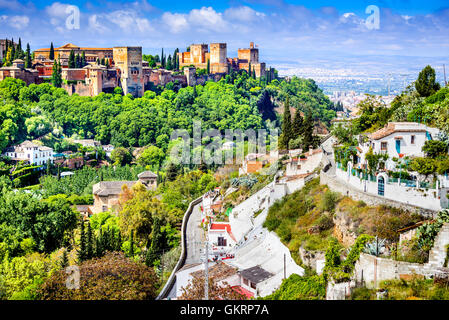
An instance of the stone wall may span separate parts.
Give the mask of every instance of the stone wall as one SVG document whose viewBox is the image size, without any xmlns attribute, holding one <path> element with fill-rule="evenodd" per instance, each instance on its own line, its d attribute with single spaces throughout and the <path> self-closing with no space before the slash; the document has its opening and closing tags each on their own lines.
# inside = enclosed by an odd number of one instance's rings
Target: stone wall
<svg viewBox="0 0 449 320">
<path fill-rule="evenodd" d="M 377 288 L 379 281 L 392 280 L 398 280 L 406 276 L 419 275 L 428 278 L 434 275 L 435 270 L 426 264 L 412 263 L 377 257 L 367 254 L 361 253 L 360 257 L 355 266 L 354 273 L 354 280 L 358 283 L 364 283 L 369 288 Z"/>
<path fill-rule="evenodd" d="M 329 175 L 321 171 L 320 178 L 320 184 L 328 185 L 331 190 L 338 192 L 345 196 L 348 196 L 357 201 L 363 201 L 367 204 L 373 206 L 385 205 L 401 209 L 419 213 L 427 218 L 433 218 L 436 216 L 437 212 L 433 210 L 427 209 L 422 208 L 382 197 L 371 194 L 369 194 L 357 189 L 350 185 L 345 183 L 334 176 Z"/>
</svg>

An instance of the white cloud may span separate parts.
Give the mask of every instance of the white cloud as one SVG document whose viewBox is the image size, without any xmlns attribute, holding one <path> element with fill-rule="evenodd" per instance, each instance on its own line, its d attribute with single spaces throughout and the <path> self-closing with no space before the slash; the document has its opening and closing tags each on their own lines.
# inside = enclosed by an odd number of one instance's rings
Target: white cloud
<svg viewBox="0 0 449 320">
<path fill-rule="evenodd" d="M 0 7 L 1 9 L 18 10 L 22 10 L 23 8 L 23 6 L 16 0 L 0 0 Z"/>
<path fill-rule="evenodd" d="M 30 20 L 28 16 L 21 16 L 15 15 L 17 16 L 11 16 L 4 15 L 0 16 L 0 23 L 3 23 L 13 28 L 18 30 L 22 30 L 28 27 Z"/>
<path fill-rule="evenodd" d="M 189 24 L 187 20 L 187 16 L 184 14 L 175 13 L 173 14 L 169 12 L 167 12 L 162 15 L 162 21 L 167 25 L 168 25 L 173 33 L 178 33 L 186 30 L 189 26 Z"/>
<path fill-rule="evenodd" d="M 104 26 L 104 24 L 97 21 L 98 15 L 94 14 L 89 17 L 88 20 L 89 29 L 97 33 L 104 33 L 109 30 L 108 28 Z"/>
<path fill-rule="evenodd" d="M 64 19 L 68 16 L 67 15 L 66 11 L 67 7 L 72 6 L 68 4 L 63 4 L 59 2 L 54 2 L 51 6 L 47 6 L 45 10 L 49 16 L 50 16 L 57 19 L 60 18 L 60 19 Z"/>
<path fill-rule="evenodd" d="M 136 31 L 136 27 L 139 32 L 147 32 L 153 30 L 148 19 L 139 17 L 135 11 L 131 10 L 117 10 L 105 16 L 112 23 L 117 25 L 124 31 L 128 33 Z"/>
<path fill-rule="evenodd" d="M 191 10 L 189 14 L 188 19 L 190 23 L 206 30 L 219 31 L 224 31 L 227 25 L 226 21 L 223 19 L 222 14 L 217 12 L 211 7 L 203 7 L 200 9 L 195 9 Z"/>
<path fill-rule="evenodd" d="M 230 8 L 225 11 L 224 14 L 225 17 L 230 20 L 234 20 L 246 22 L 252 22 L 257 20 L 266 16 L 263 12 L 259 12 L 247 6 L 242 6 L 240 7 Z"/>
</svg>

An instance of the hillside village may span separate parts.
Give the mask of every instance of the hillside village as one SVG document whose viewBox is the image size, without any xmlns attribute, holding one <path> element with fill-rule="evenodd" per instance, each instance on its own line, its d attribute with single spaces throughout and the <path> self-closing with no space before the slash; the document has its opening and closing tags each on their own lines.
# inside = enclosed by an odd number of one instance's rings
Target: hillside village
<svg viewBox="0 0 449 320">
<path fill-rule="evenodd" d="M 34 59 L 13 40 L 0 41 L 4 66 L 0 68 L 1 127 L 0 198 L 0 251 L 1 299 L 88 299 L 225 300 L 265 300 L 425 299 L 448 298 L 449 193 L 448 130 L 446 114 L 449 89 L 422 79 L 435 71 L 429 66 L 424 69 L 413 87 L 387 104 L 380 97 L 366 96 L 352 116 L 335 122 L 341 108 L 327 98 L 313 80 L 277 77 L 275 71 L 259 61 L 259 50 L 254 43 L 238 52 L 238 58 L 227 57 L 227 43 L 193 44 L 187 50 L 159 60 L 144 55 L 141 47 L 85 48 L 69 45 L 34 50 Z M 249 139 L 239 142 L 222 135 L 227 129 L 280 131 L 279 138 L 252 153 Z M 90 289 L 88 281 L 79 291 L 66 290 L 64 279 L 65 268 L 76 265 L 86 269 L 99 286 Z M 203 130 L 219 134 L 202 136 L 200 145 L 190 149 L 190 138 L 172 136 L 173 131 L 184 129 L 188 137 L 197 119 L 203 120 Z M 209 152 L 212 148 L 222 159 L 227 151 L 233 154 L 240 148 L 244 151 L 243 163 L 214 163 Z M 102 297 L 101 287 L 119 275 L 127 278 L 125 282 L 117 282 L 109 297 Z M 200 163 L 178 163 L 180 151 L 190 160 L 200 153 Z M 101 271 L 104 265 L 113 265 L 106 278 Z M 13 268 L 20 265 L 28 271 L 22 274 Z M 12 56 L 13 49 L 21 54 Z"/>
</svg>

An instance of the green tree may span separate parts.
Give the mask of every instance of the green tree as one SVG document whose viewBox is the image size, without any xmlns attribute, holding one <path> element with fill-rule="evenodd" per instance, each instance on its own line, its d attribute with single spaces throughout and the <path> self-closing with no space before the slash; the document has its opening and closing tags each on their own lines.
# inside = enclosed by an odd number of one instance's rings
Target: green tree
<svg viewBox="0 0 449 320">
<path fill-rule="evenodd" d="M 119 147 L 114 149 L 111 153 L 111 159 L 115 165 L 123 166 L 132 162 L 132 155 L 127 148 Z"/>
<path fill-rule="evenodd" d="M 435 159 L 441 156 L 445 156 L 447 157 L 448 150 L 448 146 L 446 142 L 435 140 L 427 140 L 422 148 L 422 150 L 426 155 L 428 157 Z"/>
<path fill-rule="evenodd" d="M 440 88 L 440 84 L 436 82 L 436 74 L 434 69 L 429 65 L 428 65 L 421 71 L 415 83 L 415 87 L 417 91 L 420 95 L 422 97 L 428 97 L 432 95 L 437 92 Z"/>
<path fill-rule="evenodd" d="M 68 68 L 76 68 L 75 54 L 73 50 L 71 50 L 69 55 L 68 64 Z"/>
<path fill-rule="evenodd" d="M 52 85 L 58 88 L 60 88 L 62 84 L 62 74 L 61 76 L 62 71 L 60 63 L 59 63 L 56 61 L 54 61 L 51 79 Z"/>
<path fill-rule="evenodd" d="M 291 115 L 290 108 L 290 99 L 288 96 L 284 104 L 284 110 L 282 126 L 282 131 L 281 135 L 279 139 L 279 148 L 282 149 L 288 149 L 289 143 L 292 138 L 293 138 L 292 131 Z"/>
<path fill-rule="evenodd" d="M 165 154 L 163 150 L 155 146 L 150 146 L 144 150 L 137 160 L 137 163 L 143 166 L 147 166 L 147 165 L 158 168 L 162 162 L 165 157 Z"/>
<path fill-rule="evenodd" d="M 303 135 L 303 119 L 299 108 L 297 108 L 295 114 L 292 125 L 292 134 L 294 138 Z"/>
<path fill-rule="evenodd" d="M 47 278 L 40 288 L 38 293 L 42 300 L 102 300 L 106 299 L 113 300 L 152 300 L 156 298 L 159 280 L 153 269 L 131 259 L 125 257 L 123 253 L 114 252 L 112 253 L 107 253 L 103 258 L 88 260 L 80 264 L 80 288 L 76 290 L 67 290 L 66 282 L 67 276 L 64 270 L 57 271 Z"/>
<path fill-rule="evenodd" d="M 87 259 L 86 248 L 86 239 L 85 230 L 84 221 L 85 220 L 81 219 L 80 226 L 80 245 L 78 253 L 78 262 L 80 263 Z"/>
<path fill-rule="evenodd" d="M 25 68 L 32 68 L 31 53 L 30 46 L 28 42 L 27 44 L 26 53 L 25 64 Z"/>
<path fill-rule="evenodd" d="M 208 59 L 207 61 L 206 72 L 208 76 L 210 73 L 210 59 Z"/>
<path fill-rule="evenodd" d="M 54 60 L 55 59 L 54 50 L 53 42 L 51 42 L 50 52 L 49 54 L 49 58 L 50 60 Z"/>
<path fill-rule="evenodd" d="M 60 267 L 63 269 L 64 269 L 69 266 L 69 261 L 68 256 L 67 249 L 64 248 L 60 263 Z"/>
</svg>

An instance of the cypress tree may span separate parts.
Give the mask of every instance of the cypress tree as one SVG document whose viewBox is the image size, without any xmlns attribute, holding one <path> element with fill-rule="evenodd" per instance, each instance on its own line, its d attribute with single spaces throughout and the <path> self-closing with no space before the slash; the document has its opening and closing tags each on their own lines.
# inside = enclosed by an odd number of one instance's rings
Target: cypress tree
<svg viewBox="0 0 449 320">
<path fill-rule="evenodd" d="M 26 56 L 25 64 L 25 68 L 30 68 L 32 67 L 31 54 L 29 43 L 27 43 Z"/>
<path fill-rule="evenodd" d="M 303 127 L 302 129 L 303 123 L 303 119 L 299 108 L 296 109 L 296 110 L 294 119 L 292 125 L 292 132 L 293 138 L 295 138 L 303 134 Z"/>
<path fill-rule="evenodd" d="M 58 182 L 61 178 L 60 165 L 58 165 L 57 176 L 57 177 Z"/>
<path fill-rule="evenodd" d="M 60 88 L 62 84 L 62 80 L 61 71 L 62 73 L 61 65 L 57 62 L 59 61 L 54 61 L 53 66 L 53 70 L 51 76 L 51 81 L 54 87 L 55 86 L 56 88 Z M 58 165 L 58 167 L 58 180 L 60 176 L 59 167 Z"/>
<path fill-rule="evenodd" d="M 209 76 L 210 72 L 210 59 L 208 59 L 207 62 L 207 67 L 206 71 Z"/>
<path fill-rule="evenodd" d="M 103 243 L 103 235 L 101 227 L 99 231 L 99 235 L 96 239 L 96 247 L 95 245 L 96 253 L 96 257 L 102 257 L 104 252 Z"/>
<path fill-rule="evenodd" d="M 93 258 L 94 253 L 93 252 L 93 238 L 91 226 L 90 222 L 88 222 L 87 237 L 87 243 L 86 247 L 87 259 L 89 259 Z"/>
<path fill-rule="evenodd" d="M 15 59 L 16 55 L 16 46 L 14 45 L 14 41 L 12 38 L 11 53 L 10 58 L 10 62 L 13 62 L 16 58 Z"/>
<path fill-rule="evenodd" d="M 5 57 L 8 52 L 9 48 L 9 41 L 7 38 L 5 41 L 5 50 L 4 55 Z"/>
<path fill-rule="evenodd" d="M 303 145 L 303 150 L 306 151 L 311 147 L 313 147 L 314 139 L 313 135 L 314 123 L 311 112 L 309 111 L 306 116 L 304 120 L 303 133 L 304 140 L 303 141 L 304 147 Z"/>
<path fill-rule="evenodd" d="M 251 63 L 249 63 L 248 72 L 249 78 L 253 77 L 252 76 L 252 70 Z"/>
<path fill-rule="evenodd" d="M 116 251 L 121 251 L 122 243 L 121 233 L 119 229 L 118 233 L 116 245 Z"/>
<path fill-rule="evenodd" d="M 82 218 L 81 222 L 80 231 L 80 249 L 78 253 L 78 261 L 79 263 L 83 262 L 86 258 L 86 243 L 84 225 L 84 221 Z"/>
<path fill-rule="evenodd" d="M 19 40 L 16 52 L 16 55 L 18 59 L 23 59 L 25 55 L 23 50 L 22 48 L 21 39 L 19 36 Z"/>
<path fill-rule="evenodd" d="M 161 67 L 164 68 L 165 68 L 165 59 L 164 54 L 164 50 L 162 47 L 161 60 Z"/>
<path fill-rule="evenodd" d="M 161 221 L 157 216 L 154 220 L 153 227 L 151 245 L 148 253 L 149 257 L 147 258 L 149 266 L 150 265 L 154 265 L 155 261 L 157 260 L 158 254 L 164 247 L 164 236 L 162 232 L 161 231 Z"/>
<path fill-rule="evenodd" d="M 85 52 L 85 51 L 82 52 L 81 63 L 82 64 L 81 67 L 83 67 L 87 65 L 86 61 Z"/>
<path fill-rule="evenodd" d="M 171 55 L 169 55 L 167 61 L 167 70 L 172 70 L 173 68 L 172 59 Z"/>
<path fill-rule="evenodd" d="M 279 148 L 283 149 L 284 150 L 288 149 L 288 147 L 289 143 L 292 138 L 292 128 L 291 117 L 290 108 L 289 97 L 288 95 L 284 104 L 284 110 L 282 128 L 282 133 L 279 139 Z"/>
<path fill-rule="evenodd" d="M 69 262 L 67 250 L 66 251 L 65 247 L 60 261 L 60 266 L 63 270 L 64 269 L 68 266 L 69 266 Z"/>
<path fill-rule="evenodd" d="M 52 41 L 51 43 L 50 51 L 49 55 L 49 59 L 51 60 L 54 60 L 55 56 L 54 58 L 54 47 Z"/>
<path fill-rule="evenodd" d="M 75 55 L 73 50 L 71 50 L 69 55 L 68 64 L 68 68 L 72 68 L 71 69 L 76 67 L 75 62 Z"/>
<path fill-rule="evenodd" d="M 129 253 L 130 257 L 133 257 L 134 255 L 134 242 L 133 235 L 134 231 L 131 231 L 130 238 L 130 248 Z"/>
</svg>

